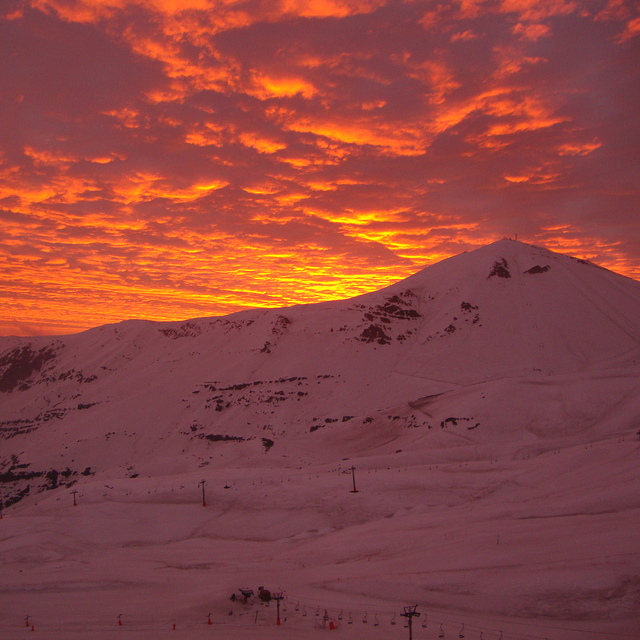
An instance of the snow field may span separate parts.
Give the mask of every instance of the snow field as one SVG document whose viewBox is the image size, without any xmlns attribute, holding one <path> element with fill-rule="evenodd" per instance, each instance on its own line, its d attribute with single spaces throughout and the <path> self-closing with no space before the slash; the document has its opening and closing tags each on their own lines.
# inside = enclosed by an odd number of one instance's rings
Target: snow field
<svg viewBox="0 0 640 640">
<path fill-rule="evenodd" d="M 627 563 L 637 556 L 637 540 L 632 523 L 638 514 L 638 499 L 632 483 L 637 476 L 638 445 L 628 437 L 568 447 L 521 460 L 451 462 L 434 465 L 401 465 L 403 453 L 298 469 L 215 469 L 174 477 L 84 480 L 77 486 L 77 508 L 68 490 L 31 497 L 5 514 L 1 541 L 5 607 L 0 624 L 7 631 L 17 611 L 29 612 L 52 635 L 57 624 L 66 633 L 108 633 L 109 623 L 119 613 L 140 627 L 124 630 L 131 638 L 159 637 L 175 621 L 183 638 L 209 633 L 191 622 L 212 613 L 217 637 L 287 637 L 294 624 L 299 638 L 330 632 L 310 626 L 311 608 L 362 615 L 367 612 L 387 621 L 407 603 L 416 604 L 451 633 L 457 623 L 475 626 L 488 639 L 498 620 L 504 633 L 510 617 L 528 620 L 529 626 L 512 625 L 511 637 L 578 637 L 537 628 L 558 625 L 557 617 L 587 618 L 581 634 L 616 624 L 609 619 L 613 605 L 620 619 L 620 633 L 630 635 L 629 618 L 637 613 L 632 573 L 624 580 Z M 287 629 L 266 627 L 253 636 L 248 616 L 229 616 L 228 595 L 241 586 L 259 584 L 287 593 Z M 404 637 L 400 625 L 363 628 L 345 624 L 332 632 L 347 638 Z M 307 607 L 307 620 L 290 613 L 295 597 Z M 206 477 L 207 507 L 202 508 L 199 481 Z M 355 463 L 358 493 L 354 494 L 348 464 Z M 429 638 L 431 630 L 419 628 L 413 637 Z"/>
</svg>

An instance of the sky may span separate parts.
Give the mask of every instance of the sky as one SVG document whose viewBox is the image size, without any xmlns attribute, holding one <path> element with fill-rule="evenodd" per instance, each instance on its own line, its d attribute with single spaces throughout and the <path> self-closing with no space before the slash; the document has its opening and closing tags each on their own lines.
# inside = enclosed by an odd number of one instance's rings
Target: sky
<svg viewBox="0 0 640 640">
<path fill-rule="evenodd" d="M 130 318 L 172 320 L 225 314 L 251 307 L 276 307 L 348 297 L 383 287 L 443 259 L 508 236 L 592 261 L 640 280 L 640 10 L 632 0 L 314 0 L 2 0 L 0 16 L 0 335 L 64 334 Z"/>
</svg>

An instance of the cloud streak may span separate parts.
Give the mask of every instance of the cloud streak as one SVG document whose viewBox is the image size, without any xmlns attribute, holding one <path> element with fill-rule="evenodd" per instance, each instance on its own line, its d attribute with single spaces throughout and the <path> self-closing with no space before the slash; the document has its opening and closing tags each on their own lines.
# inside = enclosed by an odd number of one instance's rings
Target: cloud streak
<svg viewBox="0 0 640 640">
<path fill-rule="evenodd" d="M 10 0 L 0 12 L 0 260 L 4 275 L 2 333 L 70 332 L 130 317 L 169 319 L 225 313 L 251 306 L 285 305 L 353 295 L 393 282 L 434 261 L 507 235 L 588 258 L 635 278 L 640 277 L 640 235 L 637 220 L 640 125 L 637 117 L 639 20 L 637 7 L 631 1 L 583 2 L 560 0 L 465 0 L 460 2 L 303 0 L 229 2 L 214 0 Z"/>
</svg>

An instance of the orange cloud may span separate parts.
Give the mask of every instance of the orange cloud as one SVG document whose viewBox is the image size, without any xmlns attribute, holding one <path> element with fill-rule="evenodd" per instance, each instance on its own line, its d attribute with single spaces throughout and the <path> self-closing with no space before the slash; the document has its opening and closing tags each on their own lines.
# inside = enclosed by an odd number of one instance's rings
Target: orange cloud
<svg viewBox="0 0 640 640">
<path fill-rule="evenodd" d="M 279 5 L 280 11 L 284 14 L 291 14 L 302 17 L 309 18 L 344 18 L 348 16 L 363 13 L 368 13 L 376 8 L 385 5 L 387 0 L 280 0 Z"/>
<path fill-rule="evenodd" d="M 247 132 L 241 132 L 239 136 L 240 142 L 247 147 L 251 147 L 262 153 L 271 154 L 286 148 L 286 144 L 277 141 L 266 137 Z"/>
<path fill-rule="evenodd" d="M 377 147 L 380 153 L 393 155 L 404 156 L 418 155 L 424 152 L 428 145 L 424 129 L 418 124 L 412 124 L 403 126 L 396 126 L 383 122 L 373 122 L 355 117 L 351 120 L 344 120 L 340 122 L 335 118 L 326 120 L 308 117 L 294 119 L 283 124 L 285 129 L 303 133 L 309 133 L 342 143 L 353 145 L 369 145 L 373 147 Z"/>
<path fill-rule="evenodd" d="M 640 35 L 640 16 L 636 17 L 636 18 L 629 20 L 626 24 L 624 31 L 616 38 L 617 42 L 622 43 L 626 42 L 639 35 Z"/>
<path fill-rule="evenodd" d="M 505 180 L 511 183 L 526 183 L 532 185 L 542 185 L 551 183 L 558 179 L 561 174 L 560 172 L 546 165 L 539 167 L 530 169 L 525 173 L 513 175 L 504 175 Z"/>
<path fill-rule="evenodd" d="M 75 330 L 128 317 L 164 319 L 225 313 L 250 306 L 275 306 L 355 295 L 396 281 L 430 262 L 495 239 L 512 228 L 529 241 L 592 257 L 632 275 L 640 275 L 635 167 L 636 63 L 630 44 L 640 30 L 636 6 L 626 0 L 608 0 L 601 9 L 566 0 L 468 0 L 440 4 L 372 0 L 277 0 L 271 3 L 210 0 L 25 0 L 23 8 L 2 18 L 11 65 L 0 65 L 0 83 L 7 98 L 0 103 L 0 267 L 5 275 L 0 300 L 13 331 Z"/>
<path fill-rule="evenodd" d="M 95 22 L 111 16 L 117 11 L 121 11 L 131 4 L 130 0 L 79 0 L 73 3 L 69 3 L 58 0 L 30 0 L 31 6 L 46 11 L 54 10 L 63 19 L 76 22 Z M 157 12 L 173 15 L 195 10 L 212 10 L 217 5 L 233 4 L 233 0 L 228 2 L 217 0 L 136 0 L 135 4 Z"/>
<path fill-rule="evenodd" d="M 527 23 L 529 24 L 518 23 L 513 29 L 513 33 L 531 41 L 536 41 L 543 37 L 546 37 L 550 35 L 551 31 L 550 27 L 547 25 L 536 23 Z"/>
<path fill-rule="evenodd" d="M 306 98 L 312 98 L 317 92 L 313 85 L 302 78 L 288 77 L 277 77 L 256 73 L 253 78 L 255 88 L 247 91 L 251 94 L 261 99 L 288 97 L 299 95 Z"/>
<path fill-rule="evenodd" d="M 555 16 L 565 16 L 580 10 L 580 4 L 574 0 L 502 0 L 499 6 L 502 13 L 513 13 L 518 15 L 520 19 L 534 22 L 546 19 Z"/>
<path fill-rule="evenodd" d="M 453 33 L 450 39 L 451 42 L 462 41 L 468 41 L 476 39 L 479 36 L 471 30 L 464 30 L 466 31 Z"/>
<path fill-rule="evenodd" d="M 427 100 L 433 104 L 440 104 L 444 102 L 446 97 L 461 86 L 450 66 L 446 62 L 439 60 L 429 60 L 414 64 L 411 60 L 407 60 L 407 66 L 410 68 L 409 75 L 418 80 L 427 87 Z"/>
<path fill-rule="evenodd" d="M 343 211 L 335 211 L 329 212 L 307 208 L 305 213 L 337 223 L 342 224 L 345 229 L 348 227 L 359 227 L 375 222 L 396 222 L 403 219 L 403 209 L 393 210 L 357 210 L 347 209 Z M 362 238 L 358 232 L 355 235 Z"/>
<path fill-rule="evenodd" d="M 586 142 L 567 142 L 560 145 L 557 150 L 559 155 L 570 156 L 584 156 L 589 154 L 603 145 L 597 140 Z"/>
<path fill-rule="evenodd" d="M 161 175 L 138 172 L 127 176 L 122 182 L 113 185 L 114 196 L 118 201 L 128 205 L 136 203 L 152 201 L 158 197 L 176 202 L 190 202 L 203 197 L 212 191 L 220 189 L 226 186 L 228 182 L 221 180 L 200 181 L 181 188 L 177 188 Z"/>
<path fill-rule="evenodd" d="M 227 126 L 211 122 L 203 122 L 196 125 L 192 125 L 191 130 L 185 131 L 185 141 L 189 144 L 197 146 L 213 146 L 222 147 L 229 134 L 236 133 Z"/>
</svg>

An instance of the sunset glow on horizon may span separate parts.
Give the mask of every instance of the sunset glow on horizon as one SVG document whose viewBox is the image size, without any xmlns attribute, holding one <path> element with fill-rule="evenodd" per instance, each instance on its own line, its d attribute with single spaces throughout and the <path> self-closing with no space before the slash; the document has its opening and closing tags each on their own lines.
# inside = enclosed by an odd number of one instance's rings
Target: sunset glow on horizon
<svg viewBox="0 0 640 640">
<path fill-rule="evenodd" d="M 251 307 L 275 307 L 349 297 L 384 287 L 434 262 L 507 236 L 589 260 L 632 278 L 640 279 L 640 12 L 632 0 L 461 0 L 452 2 L 403 0 L 4 0 L 0 11 L 0 262 L 2 271 L 0 335 L 66 334 L 130 318 L 173 320 L 225 314 Z"/>
</svg>

